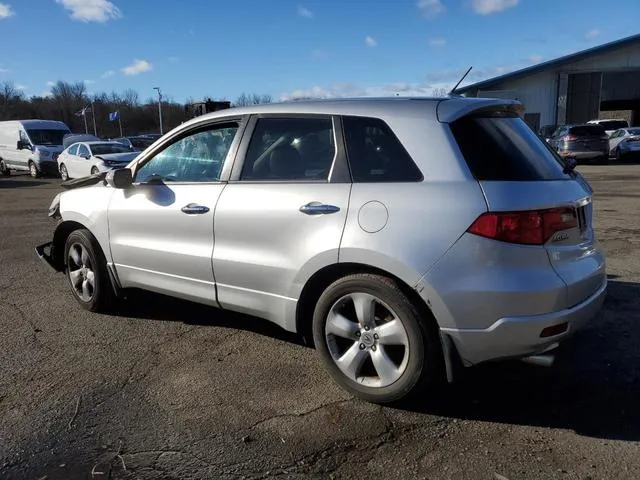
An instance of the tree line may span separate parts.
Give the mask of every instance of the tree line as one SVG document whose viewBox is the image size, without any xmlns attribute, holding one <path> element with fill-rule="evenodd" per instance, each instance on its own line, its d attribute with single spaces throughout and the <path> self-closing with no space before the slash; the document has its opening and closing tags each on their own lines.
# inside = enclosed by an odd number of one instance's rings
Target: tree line
<svg viewBox="0 0 640 480">
<path fill-rule="evenodd" d="M 74 132 L 83 133 L 85 129 L 94 134 L 94 118 L 97 135 L 102 138 L 112 138 L 120 136 L 120 125 L 118 121 L 109 121 L 109 113 L 118 112 L 124 135 L 132 135 L 159 132 L 158 101 L 152 98 L 141 100 L 137 91 L 130 89 L 120 92 L 89 94 L 85 82 L 70 82 L 58 81 L 52 86 L 49 96 L 28 96 L 10 81 L 0 82 L 0 120 L 37 119 L 57 120 L 62 121 Z M 181 104 L 163 95 L 162 106 L 163 131 L 166 132 L 194 116 L 188 105 L 193 102 L 188 100 L 186 104 Z M 263 103 L 269 103 L 273 100 L 268 95 L 242 94 L 231 106 L 242 106 Z M 80 114 L 85 108 L 85 115 Z"/>
</svg>

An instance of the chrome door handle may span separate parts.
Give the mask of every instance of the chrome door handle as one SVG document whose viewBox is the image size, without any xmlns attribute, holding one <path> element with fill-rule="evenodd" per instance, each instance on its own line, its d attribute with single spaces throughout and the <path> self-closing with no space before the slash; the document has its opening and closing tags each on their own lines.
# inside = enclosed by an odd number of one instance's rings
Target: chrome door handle
<svg viewBox="0 0 640 480">
<path fill-rule="evenodd" d="M 192 203 L 191 203 L 181 208 L 181 210 L 183 213 L 192 215 L 197 214 L 203 214 L 209 212 L 210 208 L 205 206 Z"/>
<path fill-rule="evenodd" d="M 332 205 L 324 204 L 317 202 L 312 202 L 307 204 L 300 207 L 299 211 L 305 214 L 310 215 L 318 215 L 335 213 L 341 210 L 339 207 Z"/>
</svg>

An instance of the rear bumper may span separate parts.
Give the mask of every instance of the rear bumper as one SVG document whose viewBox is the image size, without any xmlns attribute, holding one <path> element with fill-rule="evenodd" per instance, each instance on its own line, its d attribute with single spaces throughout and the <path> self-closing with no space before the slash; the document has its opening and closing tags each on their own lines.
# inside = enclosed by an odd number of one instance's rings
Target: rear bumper
<svg viewBox="0 0 640 480">
<path fill-rule="evenodd" d="M 598 158 L 603 157 L 608 157 L 609 153 L 607 149 L 603 149 L 602 151 L 591 151 L 593 150 L 587 151 L 559 151 L 560 155 L 565 156 L 571 156 L 578 160 L 582 160 Z"/>
<path fill-rule="evenodd" d="M 544 351 L 551 346 L 569 337 L 595 316 L 602 305 L 606 294 L 607 283 L 606 278 L 600 287 L 593 295 L 574 307 L 546 314 L 530 316 L 505 317 L 500 319 L 486 329 L 467 329 L 441 328 L 442 332 L 450 336 L 454 342 L 459 353 L 465 364 L 476 364 L 492 360 L 527 357 Z M 564 324 L 568 324 L 566 331 L 557 335 L 541 338 L 541 332 L 546 328 Z"/>
<path fill-rule="evenodd" d="M 57 161 L 40 161 L 36 163 L 40 172 L 47 175 L 58 176 L 59 174 L 59 169 Z"/>
</svg>

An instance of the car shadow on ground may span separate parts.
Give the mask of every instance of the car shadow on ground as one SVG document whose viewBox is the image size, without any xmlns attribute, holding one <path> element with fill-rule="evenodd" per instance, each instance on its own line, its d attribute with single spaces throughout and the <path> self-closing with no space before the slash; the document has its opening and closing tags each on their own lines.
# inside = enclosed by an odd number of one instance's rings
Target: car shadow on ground
<svg viewBox="0 0 640 480">
<path fill-rule="evenodd" d="M 32 187 L 37 186 L 44 185 L 48 182 L 41 182 L 43 181 L 21 179 L 17 180 L 9 179 L 11 178 L 0 178 L 0 188 L 11 188 L 28 187 Z"/>
<path fill-rule="evenodd" d="M 640 284 L 610 280 L 607 299 L 601 312 L 589 326 L 559 348 L 555 364 L 552 368 L 531 366 L 518 361 L 489 364 L 466 370 L 462 382 L 449 389 L 439 401 L 430 404 L 415 402 L 405 408 L 414 411 L 434 414 L 460 419 L 557 429 L 570 429 L 581 435 L 606 439 L 640 441 L 640 326 Z"/>
<path fill-rule="evenodd" d="M 451 418 L 546 428 L 572 430 L 582 435 L 599 438 L 640 441 L 640 346 L 637 340 L 640 336 L 640 284 L 618 281 L 613 274 L 609 279 L 608 295 L 601 313 L 585 329 L 559 348 L 554 366 L 550 368 L 532 366 L 516 361 L 492 363 L 466 369 L 461 379 L 432 402 L 428 391 L 420 399 L 396 408 Z M 299 345 L 305 345 L 300 336 L 285 331 L 274 324 L 251 316 L 234 313 L 150 293 L 137 291 L 129 293 L 129 299 L 116 315 L 134 318 L 181 322 L 196 325 L 225 327 L 248 331 Z"/>
<path fill-rule="evenodd" d="M 142 319 L 177 322 L 193 325 L 230 328 L 247 331 L 255 333 L 298 345 L 305 345 L 300 335 L 288 332 L 271 322 L 251 316 L 233 312 L 149 292 L 136 290 L 127 292 L 127 297 L 119 306 L 113 314 L 117 316 Z"/>
</svg>

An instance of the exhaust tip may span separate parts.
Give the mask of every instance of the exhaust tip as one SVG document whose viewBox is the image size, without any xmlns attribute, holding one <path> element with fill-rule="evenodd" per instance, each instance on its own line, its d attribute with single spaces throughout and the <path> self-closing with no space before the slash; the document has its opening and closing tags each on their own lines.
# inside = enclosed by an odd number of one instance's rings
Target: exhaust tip
<svg viewBox="0 0 640 480">
<path fill-rule="evenodd" d="M 555 360 L 555 355 L 547 354 L 542 354 L 540 355 L 535 355 L 523 358 L 522 357 L 522 361 L 529 364 L 537 366 L 547 367 L 551 367 Z"/>
</svg>

